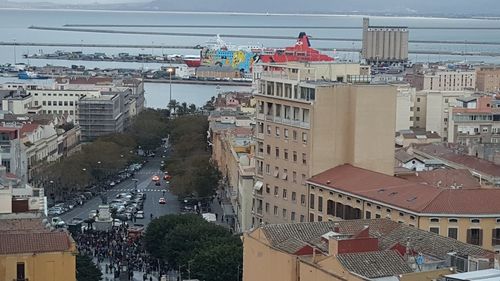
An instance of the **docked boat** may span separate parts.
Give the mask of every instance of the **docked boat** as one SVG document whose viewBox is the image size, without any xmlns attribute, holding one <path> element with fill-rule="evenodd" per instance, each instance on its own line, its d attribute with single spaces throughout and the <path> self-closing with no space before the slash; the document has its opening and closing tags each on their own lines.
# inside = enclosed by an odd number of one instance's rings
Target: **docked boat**
<svg viewBox="0 0 500 281">
<path fill-rule="evenodd" d="M 40 75 L 36 73 L 28 71 L 20 71 L 18 74 L 18 78 L 23 80 L 36 79 L 49 79 L 49 77 L 48 76 Z"/>
</svg>

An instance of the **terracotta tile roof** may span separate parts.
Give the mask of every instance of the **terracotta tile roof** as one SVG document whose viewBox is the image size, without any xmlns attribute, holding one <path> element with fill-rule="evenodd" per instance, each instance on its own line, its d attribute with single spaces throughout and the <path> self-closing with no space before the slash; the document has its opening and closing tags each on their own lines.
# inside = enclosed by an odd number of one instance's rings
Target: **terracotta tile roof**
<svg viewBox="0 0 500 281">
<path fill-rule="evenodd" d="M 423 163 L 423 162 L 418 156 L 409 154 L 405 150 L 401 149 L 400 149 L 395 152 L 395 158 L 402 163 L 406 163 L 411 160 L 414 159 L 415 159 Z"/>
<path fill-rule="evenodd" d="M 427 184 L 435 187 L 446 188 L 460 187 L 461 188 L 480 188 L 481 186 L 478 181 L 472 175 L 468 170 L 464 169 L 435 169 L 437 170 L 428 171 L 416 172 L 412 174 L 398 176 L 410 181 L 423 184 Z"/>
<path fill-rule="evenodd" d="M 64 232 L 48 232 L 38 233 L 32 232 L 34 233 L 0 233 L 0 251 L 0 255 L 4 255 L 26 253 L 55 252 L 66 251 L 70 249 L 71 245 L 68 234 Z"/>
<path fill-rule="evenodd" d="M 20 130 L 20 135 L 22 136 L 26 136 L 27 133 L 31 133 L 35 131 L 40 125 L 36 123 L 25 123 Z"/>
<path fill-rule="evenodd" d="M 482 258 L 490 258 L 494 257 L 494 252 L 486 250 L 478 246 L 464 243 L 457 240 L 395 222 L 388 219 L 360 219 L 358 220 L 352 220 L 338 221 L 279 224 L 271 224 L 263 226 L 261 228 L 270 245 L 288 253 L 294 254 L 300 245 L 304 245 L 308 243 L 315 245 L 319 244 L 321 236 L 337 228 L 338 233 L 348 235 L 355 235 L 368 226 L 370 237 L 375 237 L 379 239 L 379 247 L 380 251 L 384 251 L 391 250 L 395 244 L 406 245 L 409 237 L 410 245 L 413 251 L 418 252 L 441 259 L 446 259 L 449 252 L 456 252 L 460 255 L 465 256 L 472 256 Z M 319 245 L 320 250 L 324 245 Z"/>
<path fill-rule="evenodd" d="M 330 188 L 355 195 L 403 209 L 419 213 L 437 214 L 484 215 L 500 215 L 500 189 L 475 188 L 471 187 L 463 189 L 451 189 L 439 188 L 426 184 L 418 183 L 396 177 L 392 177 L 379 173 L 351 166 L 347 164 L 330 169 L 311 178 L 307 181 L 314 185 L 320 185 L 324 188 Z"/>
<path fill-rule="evenodd" d="M 397 207 L 417 212 L 421 211 L 439 194 L 440 190 L 431 186 L 423 185 L 392 176 L 390 176 L 345 164 L 328 170 L 315 176 L 307 181 L 313 184 L 316 184 L 364 197 L 372 200 L 382 202 Z"/>
<path fill-rule="evenodd" d="M 397 252 L 390 250 L 388 251 L 382 251 L 358 253 L 350 253 L 338 255 L 338 259 L 343 266 L 348 270 L 368 278 L 376 278 L 392 276 L 397 276 L 401 274 L 414 272 L 412 269 Z"/>
<path fill-rule="evenodd" d="M 418 145 L 414 145 L 414 149 L 417 153 L 420 151 L 433 157 L 440 158 L 463 166 L 469 169 L 472 169 L 496 177 L 500 177 L 500 165 L 496 165 L 492 162 L 484 160 L 471 156 L 459 153 L 456 153 L 454 149 L 448 147 L 440 143 L 432 143 L 434 144 Z"/>
</svg>

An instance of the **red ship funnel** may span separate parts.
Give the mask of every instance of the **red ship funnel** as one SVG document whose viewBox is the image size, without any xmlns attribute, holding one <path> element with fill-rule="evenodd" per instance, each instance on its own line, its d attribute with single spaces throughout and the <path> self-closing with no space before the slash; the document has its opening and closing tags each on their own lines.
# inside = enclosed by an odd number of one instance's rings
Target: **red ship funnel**
<svg viewBox="0 0 500 281">
<path fill-rule="evenodd" d="M 296 45 L 302 46 L 305 47 L 310 47 L 311 45 L 308 37 L 305 32 L 300 32 L 298 38 Z"/>
</svg>

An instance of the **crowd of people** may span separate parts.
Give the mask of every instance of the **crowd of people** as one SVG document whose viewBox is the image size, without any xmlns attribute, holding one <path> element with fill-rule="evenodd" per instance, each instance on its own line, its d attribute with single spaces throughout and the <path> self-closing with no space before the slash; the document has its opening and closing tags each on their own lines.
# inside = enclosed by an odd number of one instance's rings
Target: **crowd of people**
<svg viewBox="0 0 500 281">
<path fill-rule="evenodd" d="M 158 260 L 153 258 L 148 255 L 143 246 L 142 240 L 134 236 L 129 236 L 128 230 L 125 225 L 105 231 L 87 230 L 74 236 L 80 254 L 87 255 L 93 258 L 100 266 L 104 268 L 106 274 L 111 274 L 114 278 L 118 278 L 128 273 L 128 279 L 133 281 L 134 271 L 142 272 L 143 281 L 153 281 L 153 271 L 159 270 L 159 265 Z M 124 266 L 126 266 L 127 272 L 123 272 Z"/>
</svg>

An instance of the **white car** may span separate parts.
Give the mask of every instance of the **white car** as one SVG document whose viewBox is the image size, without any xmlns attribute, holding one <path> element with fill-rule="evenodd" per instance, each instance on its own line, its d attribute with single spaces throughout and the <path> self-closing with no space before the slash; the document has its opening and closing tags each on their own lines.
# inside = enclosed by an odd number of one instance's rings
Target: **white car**
<svg viewBox="0 0 500 281">
<path fill-rule="evenodd" d="M 138 219 L 143 219 L 144 217 L 144 211 L 137 211 L 136 215 L 134 216 Z"/>
<path fill-rule="evenodd" d="M 91 210 L 89 213 L 89 218 L 93 219 L 97 217 L 98 216 L 97 211 L 98 210 Z"/>
</svg>

